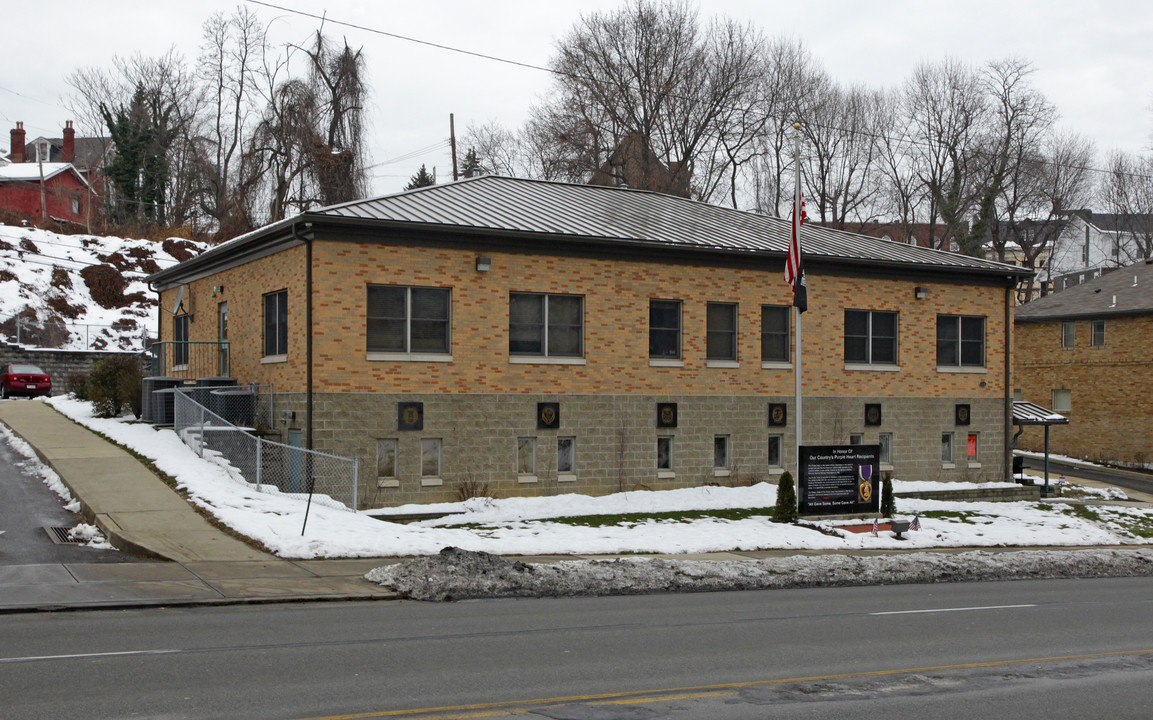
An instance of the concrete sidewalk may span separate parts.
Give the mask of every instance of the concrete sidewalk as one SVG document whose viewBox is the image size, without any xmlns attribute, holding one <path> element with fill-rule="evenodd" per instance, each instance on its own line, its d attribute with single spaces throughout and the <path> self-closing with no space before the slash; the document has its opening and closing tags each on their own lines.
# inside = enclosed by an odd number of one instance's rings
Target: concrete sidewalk
<svg viewBox="0 0 1153 720">
<path fill-rule="evenodd" d="M 33 447 L 42 460 L 53 468 L 81 505 L 83 518 L 99 527 L 112 544 L 123 551 L 168 562 L 136 563 L 20 565 L 0 567 L 0 611 L 37 608 L 150 605 L 178 603 L 263 602 L 290 599 L 371 599 L 392 597 L 391 593 L 360 577 L 386 560 L 289 562 L 254 548 L 216 528 L 138 459 L 40 402 L 0 401 L 0 421 Z"/>
</svg>

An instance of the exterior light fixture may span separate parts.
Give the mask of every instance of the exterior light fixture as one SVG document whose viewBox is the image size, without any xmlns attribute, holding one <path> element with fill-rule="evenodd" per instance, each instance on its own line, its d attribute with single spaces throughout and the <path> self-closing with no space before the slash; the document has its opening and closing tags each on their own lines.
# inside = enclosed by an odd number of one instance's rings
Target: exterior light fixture
<svg viewBox="0 0 1153 720">
<path fill-rule="evenodd" d="M 476 257 L 476 270 L 479 272 L 486 272 L 490 271 L 491 267 L 491 258 L 487 257 Z"/>
<path fill-rule="evenodd" d="M 927 299 L 928 295 L 928 288 L 925 286 L 915 286 L 915 298 L 919 300 Z"/>
</svg>

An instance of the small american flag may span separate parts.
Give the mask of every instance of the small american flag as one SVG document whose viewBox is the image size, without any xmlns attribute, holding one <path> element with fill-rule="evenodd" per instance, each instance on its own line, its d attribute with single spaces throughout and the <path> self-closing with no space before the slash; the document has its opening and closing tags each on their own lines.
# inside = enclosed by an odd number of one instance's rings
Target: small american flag
<svg viewBox="0 0 1153 720">
<path fill-rule="evenodd" d="M 921 524 L 919 520 L 919 516 L 915 516 L 913 520 L 910 523 L 909 529 L 915 531 L 921 530 Z"/>
<path fill-rule="evenodd" d="M 878 520 L 874 519 L 871 532 L 874 537 L 878 537 L 879 529 Z"/>
</svg>

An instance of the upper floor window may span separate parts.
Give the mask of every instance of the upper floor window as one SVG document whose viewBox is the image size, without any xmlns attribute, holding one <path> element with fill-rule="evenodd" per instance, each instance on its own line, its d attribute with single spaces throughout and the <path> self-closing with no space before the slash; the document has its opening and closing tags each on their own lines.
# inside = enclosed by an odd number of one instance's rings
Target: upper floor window
<svg viewBox="0 0 1153 720">
<path fill-rule="evenodd" d="M 287 289 L 264 295 L 264 357 L 287 355 L 288 318 L 287 301 Z"/>
<path fill-rule="evenodd" d="M 762 362 L 788 362 L 790 358 L 790 306 L 779 306 L 763 305 L 761 309 L 762 333 L 761 340 Z"/>
<path fill-rule="evenodd" d="M 1071 321 L 1062 322 L 1062 348 L 1072 348 L 1075 344 L 1075 322 Z"/>
<path fill-rule="evenodd" d="M 1105 345 L 1105 321 L 1101 320 L 1092 321 L 1092 326 L 1091 345 L 1099 347 Z"/>
<path fill-rule="evenodd" d="M 937 365 L 942 366 L 967 367 L 985 367 L 985 317 L 937 315 Z"/>
<path fill-rule="evenodd" d="M 369 352 L 448 354 L 450 346 L 450 290 L 441 288 L 367 285 L 366 345 Z"/>
<path fill-rule="evenodd" d="M 737 361 L 737 303 L 715 303 L 711 302 L 707 304 L 706 353 L 706 360 Z"/>
<path fill-rule="evenodd" d="M 655 300 L 650 300 L 649 348 L 649 357 L 655 359 L 681 359 L 681 302 L 676 300 Z"/>
<path fill-rule="evenodd" d="M 578 295 L 519 293 L 514 292 L 510 294 L 509 315 L 509 351 L 511 355 L 534 355 L 550 357 L 583 357 L 583 297 Z"/>
<path fill-rule="evenodd" d="M 886 364 L 895 365 L 897 361 L 897 340 L 898 316 L 897 312 L 845 310 L 844 348 L 845 346 L 845 363 L 876 364 Z"/>
</svg>

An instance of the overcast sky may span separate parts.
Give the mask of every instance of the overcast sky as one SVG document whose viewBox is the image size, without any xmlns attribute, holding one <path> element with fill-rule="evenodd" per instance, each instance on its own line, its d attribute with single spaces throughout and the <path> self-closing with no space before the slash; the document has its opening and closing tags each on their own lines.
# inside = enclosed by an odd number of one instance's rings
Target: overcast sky
<svg viewBox="0 0 1153 720">
<path fill-rule="evenodd" d="M 818 61 L 839 81 L 881 87 L 899 86 L 918 63 L 952 57 L 975 64 L 1010 55 L 1020 55 L 1036 65 L 1035 83 L 1060 110 L 1063 127 L 1085 134 L 1097 144 L 1099 167 L 1108 150 L 1146 151 L 1153 136 L 1153 4 L 1146 0 L 1035 0 L 892 1 L 824 0 L 780 2 L 776 0 L 699 0 L 701 19 L 721 15 L 752 23 L 769 36 L 800 37 Z M 5 62 L 0 67 L 0 120 L 8 130 L 23 120 L 29 137 L 58 137 L 68 114 L 61 99 L 71 91 L 63 79 L 75 67 L 109 67 L 113 55 L 159 55 L 174 47 L 192 61 L 200 51 L 202 22 L 213 12 L 233 12 L 235 0 L 209 0 L 165 2 L 126 0 L 58 0 L 47 6 L 13 2 L 6 10 Z M 495 120 L 515 128 L 550 84 L 549 74 L 421 45 L 331 23 L 326 32 L 364 50 L 372 91 L 369 121 L 371 162 L 380 163 L 444 142 L 449 134 L 449 113 L 455 113 L 458 136 L 470 124 Z M 271 0 L 279 5 L 353 24 L 534 65 L 547 65 L 556 42 L 582 13 L 615 9 L 620 0 L 313 0 Z M 440 150 L 374 168 L 373 190 L 378 194 L 400 190 L 422 162 L 437 169 L 439 180 L 452 176 L 448 150 Z M 260 18 L 272 22 L 275 41 L 303 42 L 319 26 L 315 19 L 250 3 Z M 0 132 L 0 148 L 8 148 L 9 133 Z"/>
</svg>

